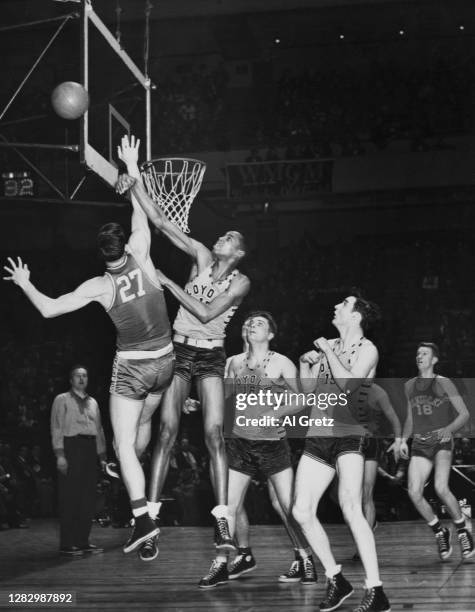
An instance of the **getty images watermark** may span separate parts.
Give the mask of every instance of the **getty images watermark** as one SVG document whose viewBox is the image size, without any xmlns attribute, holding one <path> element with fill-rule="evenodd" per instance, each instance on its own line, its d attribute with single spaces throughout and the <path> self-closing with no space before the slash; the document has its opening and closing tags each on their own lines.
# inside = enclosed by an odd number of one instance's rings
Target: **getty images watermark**
<svg viewBox="0 0 475 612">
<path fill-rule="evenodd" d="M 299 393 L 287 391 L 274 392 L 269 390 L 260 390 L 255 393 L 236 393 L 235 398 L 235 407 L 237 411 L 246 411 L 251 414 L 235 414 L 235 424 L 239 427 L 270 427 L 285 426 L 294 427 L 298 425 L 305 427 L 313 426 L 322 427 L 334 427 L 334 419 L 329 417 L 325 413 L 317 417 L 312 417 L 307 414 L 296 415 L 292 414 L 283 415 L 262 413 L 264 411 L 275 411 L 288 406 L 318 408 L 323 413 L 330 408 L 348 406 L 348 398 L 346 393 Z M 255 413 L 261 412 L 260 417 Z"/>
</svg>

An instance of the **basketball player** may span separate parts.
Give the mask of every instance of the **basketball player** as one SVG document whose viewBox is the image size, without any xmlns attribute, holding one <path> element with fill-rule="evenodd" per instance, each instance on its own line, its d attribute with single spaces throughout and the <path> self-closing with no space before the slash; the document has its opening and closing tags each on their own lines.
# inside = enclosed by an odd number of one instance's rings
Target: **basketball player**
<svg viewBox="0 0 475 612">
<path fill-rule="evenodd" d="M 408 489 L 411 500 L 434 533 L 441 561 L 448 559 L 452 553 L 450 529 L 442 526 L 423 494 L 425 485 L 433 468 L 435 492 L 447 508 L 455 527 L 463 558 L 468 559 L 475 554 L 472 537 L 466 526 L 464 518 L 457 500 L 449 488 L 449 480 L 452 462 L 453 442 L 453 434 L 467 422 L 469 413 L 465 404 L 451 380 L 434 373 L 434 368 L 439 359 L 438 345 L 428 342 L 419 343 L 416 356 L 418 377 L 410 379 L 405 386 L 407 401 L 407 415 L 403 431 L 403 440 L 401 446 L 401 456 L 408 458 L 407 439 L 413 435 L 413 440 L 408 471 Z M 457 414 L 453 419 L 453 408 Z"/>
<path fill-rule="evenodd" d="M 299 577 L 296 570 L 291 576 L 283 575 L 281 581 L 295 582 L 300 580 L 305 584 L 315 584 L 316 578 L 313 560 L 306 550 L 307 544 L 294 522 L 290 512 L 294 479 L 289 444 L 282 436 L 277 418 L 275 426 L 254 426 L 239 423 L 238 418 L 259 418 L 270 409 L 267 404 L 253 408 L 249 406 L 242 413 L 236 411 L 231 438 L 226 443 L 229 469 L 228 500 L 231 517 L 231 535 L 235 531 L 237 513 L 242 512 L 245 496 L 252 477 L 261 471 L 272 484 L 272 490 L 276 497 L 279 509 L 289 536 L 296 549 L 304 569 L 303 574 Z M 279 392 L 286 388 L 297 392 L 297 369 L 288 358 L 269 349 L 269 344 L 277 332 L 277 326 L 271 314 L 264 311 L 255 311 L 248 316 L 243 327 L 246 348 L 244 352 L 231 358 L 228 367 L 228 379 L 234 380 L 232 395 L 264 392 L 268 390 Z M 200 582 L 200 588 L 212 588 L 231 579 L 235 579 L 257 568 L 248 540 L 248 525 L 246 516 L 244 532 L 238 533 L 239 550 L 228 572 L 226 555 L 218 555 L 213 562 L 209 573 Z M 239 527 L 243 527 L 243 519 L 241 515 Z"/>
<path fill-rule="evenodd" d="M 364 472 L 364 458 L 362 453 L 366 430 L 343 403 L 340 399 L 333 411 L 338 431 L 331 432 L 329 427 L 319 427 L 317 423 L 309 427 L 303 453 L 297 469 L 295 498 L 293 512 L 314 552 L 318 556 L 324 567 L 327 578 L 327 591 L 325 599 L 320 603 L 320 611 L 325 612 L 337 609 L 353 592 L 353 587 L 344 577 L 333 555 L 328 538 L 316 514 L 320 499 L 332 481 L 337 470 L 339 475 L 338 496 L 343 515 L 352 533 L 366 573 L 366 592 L 360 605 L 356 610 L 360 612 L 386 612 L 391 610 L 380 580 L 377 556 L 373 532 L 364 516 L 361 504 Z M 302 387 L 305 392 L 344 394 L 357 412 L 360 393 L 365 393 L 365 380 L 370 381 L 374 377 L 378 360 L 378 352 L 373 343 L 364 337 L 364 331 L 377 317 L 377 309 L 373 304 L 355 295 L 350 295 L 335 307 L 333 322 L 339 333 L 339 337 L 330 341 L 320 337 L 315 342 L 316 350 L 304 354 L 300 360 L 300 374 Z M 312 411 L 312 417 L 322 413 L 318 408 Z M 328 404 L 328 414 L 333 414 Z"/>
<path fill-rule="evenodd" d="M 123 549 L 125 553 L 135 550 L 144 542 L 158 533 L 158 529 L 150 516 L 145 493 L 145 477 L 138 458 L 144 451 L 151 437 L 151 418 L 160 401 L 161 395 L 173 377 L 174 355 L 169 322 L 162 288 L 157 279 L 155 269 L 149 253 L 151 236 L 146 215 L 132 197 L 131 234 L 127 242 L 121 226 L 116 223 L 108 223 L 101 228 L 98 235 L 98 247 L 106 266 L 106 274 L 86 281 L 72 292 L 53 299 L 43 294 L 31 283 L 29 267 L 19 258 L 16 263 L 8 257 L 9 265 L 3 268 L 10 274 L 4 279 L 12 281 L 21 288 L 32 303 L 44 317 L 49 318 L 75 311 L 95 301 L 102 305 L 112 320 L 117 330 L 117 351 L 113 365 L 110 392 L 110 414 L 114 435 L 114 445 L 119 460 L 122 477 L 128 492 L 135 523 L 133 532 Z M 120 157 L 137 158 L 139 142 L 123 139 L 119 152 Z"/>
<path fill-rule="evenodd" d="M 177 435 L 182 407 L 189 394 L 192 379 L 196 379 L 203 412 L 205 440 L 209 452 L 212 479 L 217 505 L 212 511 L 215 521 L 215 544 L 219 550 L 230 550 L 235 548 L 229 533 L 227 499 L 227 464 L 223 433 L 224 409 L 224 387 L 223 380 L 225 364 L 224 340 L 226 327 L 250 287 L 250 280 L 236 269 L 246 252 L 243 235 L 236 231 L 229 231 L 219 238 L 211 251 L 202 244 L 187 235 L 168 219 L 160 208 L 155 206 L 143 187 L 136 159 L 132 157 L 125 160 L 129 177 L 125 177 L 132 192 L 155 227 L 161 231 L 172 243 L 191 257 L 192 265 L 189 280 L 184 290 L 164 275 L 159 276 L 163 283 L 181 304 L 173 326 L 175 333 L 173 338 L 176 355 L 175 373 L 171 385 L 164 396 L 161 408 L 160 432 L 152 459 L 151 480 L 151 494 L 154 501 L 158 502 L 168 470 L 170 454 Z M 153 544 L 149 542 L 147 546 L 153 556 Z"/>
</svg>

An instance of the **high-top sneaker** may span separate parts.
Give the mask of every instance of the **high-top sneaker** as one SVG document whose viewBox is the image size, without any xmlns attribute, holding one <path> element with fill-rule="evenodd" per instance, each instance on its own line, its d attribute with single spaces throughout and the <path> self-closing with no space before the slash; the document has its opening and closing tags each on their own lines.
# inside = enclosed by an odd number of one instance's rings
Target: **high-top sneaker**
<svg viewBox="0 0 475 612">
<path fill-rule="evenodd" d="M 475 547 L 474 549 L 473 539 L 470 533 L 467 529 L 462 529 L 457 532 L 457 534 L 463 558 L 468 559 L 472 557 L 475 553 Z"/>
<path fill-rule="evenodd" d="M 435 533 L 435 538 L 437 543 L 439 554 L 440 560 L 444 561 L 448 559 L 452 553 L 452 547 L 450 541 L 451 534 L 449 528 L 443 528 Z"/>
<path fill-rule="evenodd" d="M 243 575 L 252 571 L 256 569 L 257 565 L 255 559 L 251 553 L 247 554 L 243 553 L 239 553 L 234 559 L 231 564 L 228 576 L 230 580 L 236 579 Z"/>
<path fill-rule="evenodd" d="M 320 612 L 330 612 L 338 608 L 343 602 L 346 599 L 353 593 L 353 586 L 346 580 L 341 572 L 340 572 L 331 578 L 327 578 L 327 590 L 325 599 L 319 604 L 320 608 Z"/>
<path fill-rule="evenodd" d="M 236 550 L 235 544 L 231 536 L 230 536 L 228 520 L 224 517 L 215 518 L 215 545 L 217 549 L 221 551 L 230 550 Z"/>
<path fill-rule="evenodd" d="M 311 585 L 316 584 L 317 580 L 317 576 L 312 556 L 310 556 L 301 560 L 303 572 L 303 575 L 301 580 L 301 584 L 306 585 Z"/>
<path fill-rule="evenodd" d="M 378 586 L 366 590 L 365 594 L 359 606 L 355 607 L 352 612 L 390 612 L 391 608 L 388 600 L 383 590 L 382 586 Z"/>
<path fill-rule="evenodd" d="M 146 513 L 135 518 L 133 532 L 123 548 L 123 553 L 129 553 L 136 549 L 147 540 L 159 534 L 159 529 L 147 513 Z"/>
<path fill-rule="evenodd" d="M 143 543 L 139 551 L 139 558 L 145 562 L 152 561 L 158 557 L 159 551 L 157 541 L 157 536 L 150 538 Z"/>
<path fill-rule="evenodd" d="M 220 562 L 215 559 L 212 563 L 208 574 L 201 579 L 198 586 L 201 588 L 211 588 L 215 587 L 220 584 L 228 582 L 228 573 L 227 566 L 226 562 Z"/>
<path fill-rule="evenodd" d="M 303 564 L 302 559 L 297 554 L 295 559 L 292 563 L 287 573 L 282 574 L 278 577 L 279 582 L 292 583 L 300 582 L 302 579 L 304 574 L 303 569 Z"/>
</svg>

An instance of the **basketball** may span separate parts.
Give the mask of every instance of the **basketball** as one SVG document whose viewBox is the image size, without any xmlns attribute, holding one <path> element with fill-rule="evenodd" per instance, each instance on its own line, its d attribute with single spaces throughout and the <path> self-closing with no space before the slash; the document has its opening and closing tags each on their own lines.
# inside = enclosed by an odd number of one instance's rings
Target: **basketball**
<svg viewBox="0 0 475 612">
<path fill-rule="evenodd" d="M 89 104 L 89 95 L 82 85 L 76 82 L 69 81 L 59 84 L 53 91 L 51 97 L 51 101 L 53 108 L 58 115 L 64 119 L 73 120 L 78 118 L 83 115 L 88 108 Z"/>
</svg>

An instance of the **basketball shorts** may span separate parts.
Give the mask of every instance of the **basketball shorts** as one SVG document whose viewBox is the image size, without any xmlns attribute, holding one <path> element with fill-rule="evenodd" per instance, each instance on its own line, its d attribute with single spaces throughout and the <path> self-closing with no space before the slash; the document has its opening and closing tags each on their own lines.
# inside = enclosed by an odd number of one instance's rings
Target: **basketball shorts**
<svg viewBox="0 0 475 612">
<path fill-rule="evenodd" d="M 364 442 L 363 453 L 365 460 L 369 460 L 378 461 L 381 452 L 381 448 L 380 439 L 373 437 L 367 437 Z"/>
<path fill-rule="evenodd" d="M 226 440 L 226 447 L 229 469 L 248 475 L 252 477 L 261 472 L 266 478 L 292 467 L 290 448 L 287 439 L 277 440 L 249 440 L 241 438 L 230 438 Z"/>
<path fill-rule="evenodd" d="M 447 442 L 440 442 L 437 432 L 430 432 L 423 434 L 414 434 L 411 450 L 411 456 L 421 456 L 433 461 L 437 452 L 442 451 L 440 450 L 453 451 L 454 443 L 453 439 Z"/>
<path fill-rule="evenodd" d="M 364 444 L 366 439 L 365 435 L 356 437 L 317 437 L 307 438 L 305 442 L 303 454 L 331 467 L 335 468 L 338 457 L 344 454 L 356 454 L 363 455 Z"/>
<path fill-rule="evenodd" d="M 174 342 L 176 356 L 175 371 L 176 375 L 188 382 L 195 378 L 217 377 L 224 378 L 224 374 L 226 359 L 226 355 L 223 347 L 204 348 L 187 345 L 179 342 Z"/>
<path fill-rule="evenodd" d="M 173 376 L 175 361 L 175 355 L 173 351 L 159 357 L 136 359 L 126 359 L 116 354 L 113 364 L 110 389 L 111 394 L 120 396 L 136 400 L 143 400 L 149 395 L 160 395 L 170 384 Z"/>
</svg>

